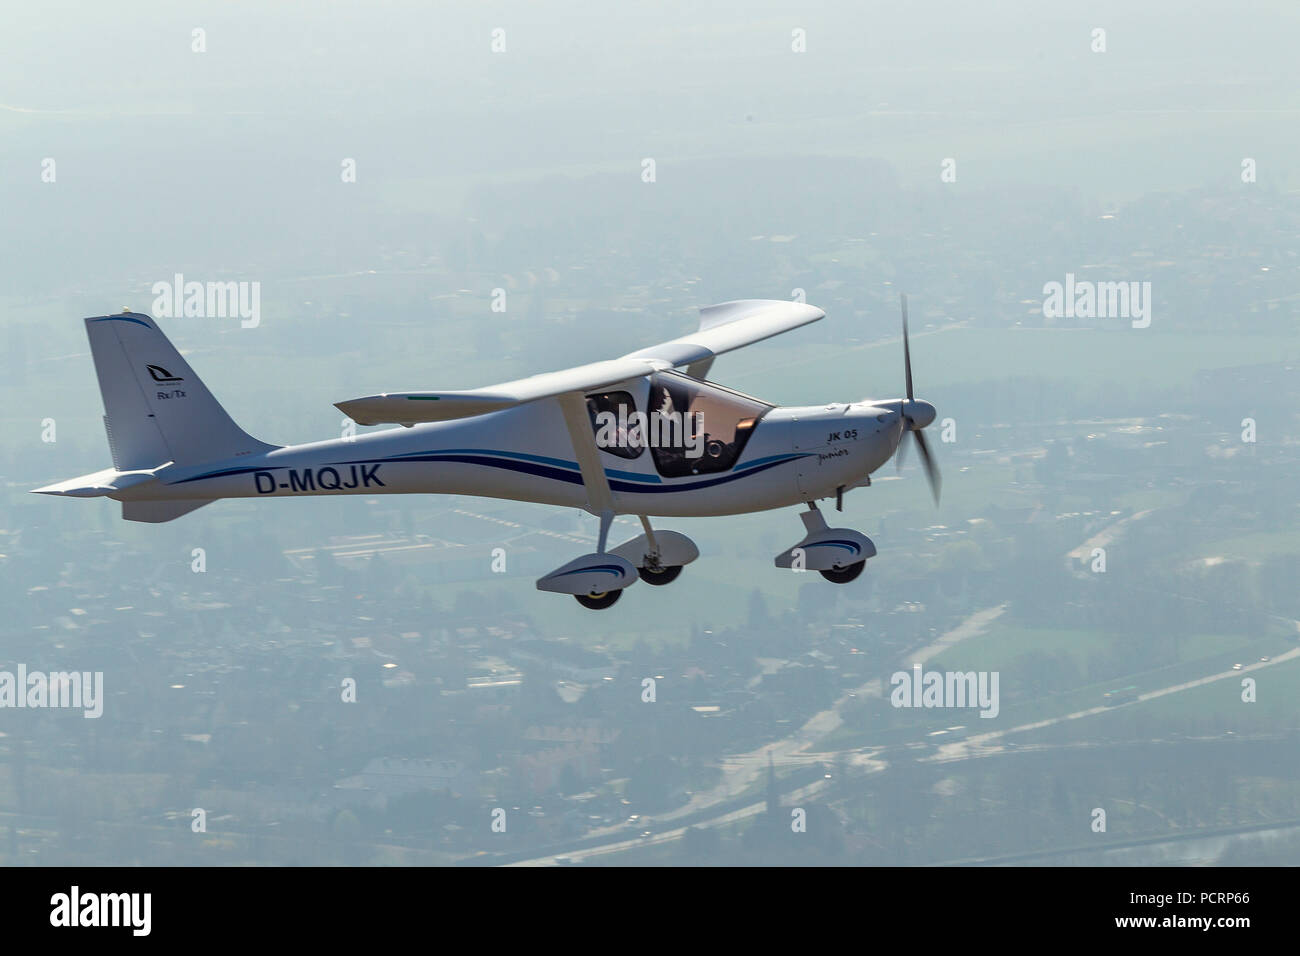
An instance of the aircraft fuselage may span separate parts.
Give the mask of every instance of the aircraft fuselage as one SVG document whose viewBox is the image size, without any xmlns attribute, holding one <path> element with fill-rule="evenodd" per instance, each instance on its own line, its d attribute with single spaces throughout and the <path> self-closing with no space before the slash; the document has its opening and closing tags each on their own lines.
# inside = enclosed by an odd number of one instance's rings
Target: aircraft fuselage
<svg viewBox="0 0 1300 956">
<path fill-rule="evenodd" d="M 588 502 L 579 467 L 570 450 L 572 445 L 557 401 L 545 400 L 469 419 L 431 423 L 279 448 L 270 451 L 191 467 L 168 467 L 156 479 L 112 493 L 118 501 L 282 497 L 314 495 L 447 494 L 493 497 L 581 508 Z M 758 421 L 733 466 L 714 472 L 703 458 L 698 472 L 669 477 L 661 474 L 649 449 L 631 459 L 602 451 L 601 457 L 617 513 L 659 516 L 710 516 L 770 510 L 834 495 L 837 488 L 856 486 L 894 454 L 902 433 L 899 401 L 772 408 Z"/>
</svg>

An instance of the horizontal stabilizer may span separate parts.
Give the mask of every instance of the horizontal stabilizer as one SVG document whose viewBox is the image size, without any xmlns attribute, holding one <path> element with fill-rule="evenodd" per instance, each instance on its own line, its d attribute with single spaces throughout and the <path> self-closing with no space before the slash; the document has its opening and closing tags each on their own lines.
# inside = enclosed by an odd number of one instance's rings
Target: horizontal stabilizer
<svg viewBox="0 0 1300 956">
<path fill-rule="evenodd" d="M 128 501 L 122 502 L 122 515 L 125 520 L 152 523 L 160 523 L 172 520 L 210 503 L 215 499 L 180 499 L 176 500 Z"/>
<path fill-rule="evenodd" d="M 168 462 L 156 468 L 124 472 L 112 468 L 34 489 L 32 493 L 78 497 L 96 497 L 108 495 L 142 483 L 154 480 L 158 472 L 172 464 Z"/>
</svg>

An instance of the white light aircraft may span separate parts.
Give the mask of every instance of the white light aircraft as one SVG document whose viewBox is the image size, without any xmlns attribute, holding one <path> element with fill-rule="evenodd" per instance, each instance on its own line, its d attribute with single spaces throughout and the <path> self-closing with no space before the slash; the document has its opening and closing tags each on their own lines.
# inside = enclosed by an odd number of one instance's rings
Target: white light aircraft
<svg viewBox="0 0 1300 956">
<path fill-rule="evenodd" d="M 906 302 L 902 297 L 906 398 L 781 408 L 705 380 L 716 356 L 821 319 L 825 312 L 807 304 L 768 300 L 740 300 L 704 307 L 697 332 L 617 358 L 474 390 L 393 392 L 340 402 L 336 406 L 361 425 L 394 424 L 404 427 L 303 444 L 276 447 L 253 438 L 237 426 L 149 316 L 130 312 L 84 319 L 103 400 L 113 468 L 39 488 L 37 493 L 75 497 L 108 497 L 121 502 L 125 520 L 165 523 L 220 498 L 421 493 L 485 496 L 586 509 L 600 520 L 597 552 L 576 558 L 536 581 L 540 590 L 572 594 L 587 608 L 607 608 L 637 579 L 660 586 L 672 582 L 700 552 L 685 534 L 650 527 L 649 517 L 721 516 L 806 504 L 803 539 L 774 558 L 777 567 L 815 570 L 834 583 L 852 582 L 877 550 L 868 537 L 852 529 L 828 527 L 816 501 L 833 498 L 840 511 L 845 490 L 870 485 L 870 476 L 894 455 L 912 433 L 937 502 L 940 477 L 921 430 L 935 420 L 935 406 L 913 397 Z M 607 549 L 610 526 L 618 514 L 640 516 L 645 534 Z"/>
</svg>

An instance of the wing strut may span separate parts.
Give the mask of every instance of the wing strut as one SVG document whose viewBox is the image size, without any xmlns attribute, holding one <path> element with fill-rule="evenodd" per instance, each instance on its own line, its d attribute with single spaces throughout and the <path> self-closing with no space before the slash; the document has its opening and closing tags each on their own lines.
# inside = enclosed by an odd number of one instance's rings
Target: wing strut
<svg viewBox="0 0 1300 956">
<path fill-rule="evenodd" d="M 686 367 L 686 374 L 691 377 L 701 381 L 706 380 L 714 361 L 715 356 L 708 357 L 691 363 Z"/>
<path fill-rule="evenodd" d="M 613 517 L 612 494 L 599 454 L 586 403 L 585 395 L 581 392 L 567 392 L 556 397 L 562 411 L 587 494 L 587 510 L 601 518 L 601 538 L 598 550 L 604 553 L 609 525 Z"/>
</svg>

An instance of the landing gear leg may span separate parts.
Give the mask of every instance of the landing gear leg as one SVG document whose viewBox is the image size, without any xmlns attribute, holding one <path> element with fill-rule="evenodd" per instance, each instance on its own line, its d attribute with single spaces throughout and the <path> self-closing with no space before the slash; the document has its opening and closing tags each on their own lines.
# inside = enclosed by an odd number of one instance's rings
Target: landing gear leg
<svg viewBox="0 0 1300 956">
<path fill-rule="evenodd" d="M 645 556 L 645 564 L 637 568 L 640 579 L 650 585 L 659 586 L 667 585 L 676 579 L 680 574 L 682 569 L 681 565 L 672 566 L 661 564 L 659 546 L 647 516 L 640 515 L 649 549 Z"/>
<path fill-rule="evenodd" d="M 609 533 L 614 517 L 614 511 L 606 509 L 600 513 L 600 522 L 597 553 L 606 553 L 606 547 Z"/>
<path fill-rule="evenodd" d="M 640 520 L 643 526 L 650 548 L 650 555 L 658 564 L 659 548 L 652 528 L 647 515 L 640 515 Z"/>
</svg>

